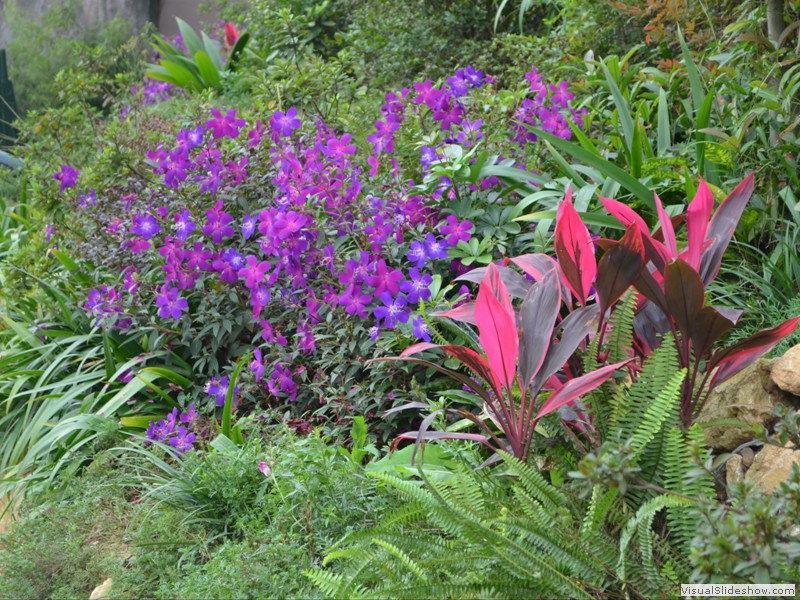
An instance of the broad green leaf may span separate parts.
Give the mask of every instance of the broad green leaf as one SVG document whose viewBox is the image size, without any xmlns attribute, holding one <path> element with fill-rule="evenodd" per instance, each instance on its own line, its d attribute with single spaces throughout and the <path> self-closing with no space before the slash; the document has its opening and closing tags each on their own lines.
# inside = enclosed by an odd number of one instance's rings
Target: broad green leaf
<svg viewBox="0 0 800 600">
<path fill-rule="evenodd" d="M 215 89 L 219 89 L 221 84 L 220 74 L 206 52 L 200 49 L 194 56 L 201 76 L 206 85 L 207 86 Z"/>
</svg>

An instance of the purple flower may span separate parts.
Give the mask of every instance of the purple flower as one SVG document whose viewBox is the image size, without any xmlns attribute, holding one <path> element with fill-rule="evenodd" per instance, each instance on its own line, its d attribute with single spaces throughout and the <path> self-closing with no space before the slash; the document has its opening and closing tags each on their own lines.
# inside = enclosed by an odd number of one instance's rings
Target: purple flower
<svg viewBox="0 0 800 600">
<path fill-rule="evenodd" d="M 140 235 L 147 241 L 160 232 L 161 228 L 154 216 L 146 212 L 144 215 L 140 214 L 135 215 L 133 220 L 134 226 L 130 229 L 131 233 Z"/>
<path fill-rule="evenodd" d="M 71 188 L 75 186 L 80 175 L 80 172 L 76 169 L 66 165 L 62 165 L 61 170 L 54 174 L 54 179 L 60 182 L 60 187 L 59 192 L 63 193 L 65 189 Z"/>
<path fill-rule="evenodd" d="M 409 314 L 406 307 L 407 302 L 405 297 L 401 295 L 394 299 L 389 292 L 385 292 L 379 296 L 384 305 L 373 308 L 373 315 L 378 319 L 383 319 L 385 326 L 390 329 L 394 328 L 398 321 L 404 323 L 408 322 Z"/>
<path fill-rule="evenodd" d="M 176 452 L 181 453 L 190 452 L 193 448 L 193 444 L 196 439 L 196 434 L 192 432 L 188 432 L 186 427 L 182 426 L 179 426 L 174 437 L 170 438 L 170 445 L 175 448 Z"/>
<path fill-rule="evenodd" d="M 168 288 L 166 285 L 161 288 L 161 293 L 156 296 L 156 305 L 160 307 L 159 316 L 163 318 L 168 318 L 179 319 L 182 315 L 183 311 L 188 310 L 188 301 L 184 298 L 179 296 L 179 290 L 176 288 Z"/>
<path fill-rule="evenodd" d="M 271 473 L 271 469 L 265 461 L 259 461 L 258 464 L 258 469 L 265 477 L 269 477 Z"/>
<path fill-rule="evenodd" d="M 425 264 L 428 257 L 424 244 L 416 240 L 411 242 L 409 251 L 407 254 L 407 258 L 418 268 L 422 268 Z"/>
<path fill-rule="evenodd" d="M 173 431 L 174 427 L 174 422 L 172 422 L 162 419 L 157 422 L 151 420 L 149 428 L 146 430 L 146 434 L 149 439 L 156 442 L 161 442 L 166 440 Z"/>
<path fill-rule="evenodd" d="M 182 240 L 186 240 L 190 234 L 194 231 L 195 225 L 191 218 L 190 212 L 185 208 L 183 208 L 180 213 L 176 213 L 174 216 L 176 235 L 177 239 Z"/>
<path fill-rule="evenodd" d="M 356 150 L 356 146 L 348 143 L 352 140 L 352 134 L 346 133 L 342 135 L 341 140 L 334 137 L 327 142 L 327 146 L 325 149 L 325 155 L 332 159 L 339 160 L 345 158 L 345 156 L 354 154 Z"/>
<path fill-rule="evenodd" d="M 416 337 L 426 342 L 431 342 L 430 331 L 426 324 L 422 316 L 418 316 L 412 320 L 413 328 L 413 332 Z"/>
<path fill-rule="evenodd" d="M 242 235 L 244 240 L 248 240 L 252 236 L 255 231 L 256 225 L 256 218 L 248 214 L 244 217 L 244 221 L 242 227 Z"/>
<path fill-rule="evenodd" d="M 46 238 L 46 242 L 50 243 L 53 233 L 54 233 L 54 229 L 52 224 L 48 223 L 45 228 Z"/>
<path fill-rule="evenodd" d="M 206 386 L 205 390 L 209 397 L 213 399 L 217 407 L 221 407 L 224 406 L 227 394 L 229 390 L 229 381 L 227 376 L 220 378 L 214 378 L 210 379 Z M 233 393 L 233 402 L 235 407 L 236 397 L 239 392 L 239 387 L 235 385 Z"/>
<path fill-rule="evenodd" d="M 177 135 L 178 147 L 188 152 L 189 151 L 203 144 L 204 138 L 204 129 L 201 125 L 194 129 L 182 129 Z"/>
<path fill-rule="evenodd" d="M 236 109 L 229 109 L 224 117 L 218 109 L 212 109 L 211 112 L 215 118 L 207 121 L 205 126 L 212 130 L 213 137 L 218 139 L 226 137 L 235 138 L 239 137 L 239 128 L 244 126 L 247 122 L 243 119 L 236 119 Z"/>
<path fill-rule="evenodd" d="M 262 354 L 260 348 L 254 348 L 254 358 L 251 362 L 250 367 L 251 372 L 255 375 L 255 381 L 260 382 L 263 376 L 265 367 L 263 363 L 263 359 Z"/>
<path fill-rule="evenodd" d="M 448 215 L 445 223 L 440 224 L 440 232 L 446 236 L 446 240 L 449 245 L 453 246 L 457 245 L 460 239 L 466 242 L 472 237 L 470 232 L 473 228 L 473 224 L 467 220 L 459 223 L 455 215 Z"/>
<path fill-rule="evenodd" d="M 443 259 L 447 257 L 447 251 L 444 247 L 441 241 L 436 240 L 433 234 L 427 233 L 424 245 L 425 253 L 427 257 L 433 260 L 438 259 Z"/>
<path fill-rule="evenodd" d="M 400 290 L 407 294 L 408 302 L 415 304 L 421 300 L 426 301 L 430 299 L 431 293 L 429 288 L 432 282 L 432 277 L 428 274 L 421 275 L 417 268 L 411 268 L 409 272 L 411 279 L 401 282 L 400 286 Z"/>
<path fill-rule="evenodd" d="M 195 404 L 191 402 L 188 412 L 184 413 L 180 415 L 179 419 L 181 423 L 193 424 L 198 420 L 199 416 L 195 409 Z"/>
<path fill-rule="evenodd" d="M 273 368 L 267 386 L 268 390 L 275 396 L 283 395 L 284 394 L 288 395 L 288 400 L 295 401 L 297 393 L 297 385 L 291 377 L 291 371 L 278 362 Z"/>
<path fill-rule="evenodd" d="M 270 124 L 274 133 L 279 137 L 288 137 L 292 135 L 293 131 L 301 127 L 301 121 L 297 116 L 298 111 L 295 107 L 291 107 L 284 113 L 281 111 L 276 111 L 270 121 Z"/>
</svg>

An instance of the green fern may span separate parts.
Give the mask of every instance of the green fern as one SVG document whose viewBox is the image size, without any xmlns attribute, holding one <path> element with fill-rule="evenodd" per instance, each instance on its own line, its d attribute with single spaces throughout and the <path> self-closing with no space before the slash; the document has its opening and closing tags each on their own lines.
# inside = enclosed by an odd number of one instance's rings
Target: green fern
<svg viewBox="0 0 800 600">
<path fill-rule="evenodd" d="M 324 563 L 331 571 L 316 570 L 306 573 L 323 595 L 330 598 L 419 598 L 442 597 L 475 598 L 515 598 L 661 596 L 667 589 L 660 578 L 663 540 L 653 533 L 648 508 L 637 513 L 630 524 L 616 493 L 597 487 L 588 505 L 554 487 L 535 467 L 505 455 L 504 474 L 487 475 L 462 468 L 456 477 L 446 481 L 426 480 L 424 486 L 384 473 L 372 474 L 410 502 L 373 528 L 346 537 L 331 550 Z M 623 546 L 614 532 L 631 530 Z M 623 565 L 624 577 L 617 576 L 618 565 Z"/>
</svg>

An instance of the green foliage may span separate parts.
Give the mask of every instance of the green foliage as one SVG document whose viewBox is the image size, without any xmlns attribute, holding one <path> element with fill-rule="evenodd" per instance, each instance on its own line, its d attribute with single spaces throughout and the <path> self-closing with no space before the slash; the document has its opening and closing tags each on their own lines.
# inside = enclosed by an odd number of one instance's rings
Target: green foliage
<svg viewBox="0 0 800 600">
<path fill-rule="evenodd" d="M 692 580 L 698 583 L 769 583 L 778 584 L 800 581 L 800 536 L 796 516 L 800 510 L 800 471 L 796 465 L 790 478 L 771 494 L 760 493 L 741 483 L 730 487 L 731 505 L 706 507 L 697 516 L 697 527 L 691 546 Z"/>
<path fill-rule="evenodd" d="M 78 21 L 81 3 L 77 0 L 65 0 L 52 6 L 37 18 L 33 18 L 15 2 L 4 3 L 3 16 L 12 36 L 8 43 L 10 58 L 10 76 L 15 83 L 20 114 L 24 116 L 29 110 L 39 110 L 59 104 L 59 87 L 55 78 L 57 72 L 78 66 L 81 54 L 91 48 L 97 48 L 113 57 L 131 35 L 131 26 L 127 21 L 116 19 L 104 24 L 88 28 L 81 28 Z"/>
<path fill-rule="evenodd" d="M 310 571 L 306 573 L 327 598 L 418 597 L 571 597 L 592 598 L 596 593 L 610 598 L 623 591 L 647 597 L 664 593 L 673 583 L 661 574 L 659 542 L 640 551 L 642 539 L 653 544 L 649 527 L 642 528 L 635 544 L 620 545 L 604 531 L 606 519 L 614 519 L 611 502 L 596 502 L 584 526 L 585 507 L 574 496 L 553 486 L 534 468 L 505 455 L 505 466 L 515 479 L 511 480 L 461 469 L 455 479 L 445 482 L 427 480 L 424 488 L 385 473 L 375 476 L 398 491 L 407 502 L 371 529 L 350 536 L 332 548 L 325 562 L 334 564 L 336 571 Z M 635 556 L 623 578 L 615 575 L 621 556 Z"/>
<path fill-rule="evenodd" d="M 3 583 L 2 597 L 23 599 L 88 597 L 92 590 L 106 578 L 115 563 L 121 563 L 127 555 L 127 548 L 123 540 L 126 527 L 135 510 L 120 493 L 119 488 L 105 485 L 108 466 L 99 463 L 79 482 L 71 486 L 60 502 L 33 508 L 26 504 L 13 527 L 0 537 L 0 571 Z"/>
<path fill-rule="evenodd" d="M 172 45 L 169 41 L 158 35 L 154 35 L 154 47 L 160 56 L 159 65 L 149 64 L 145 76 L 170 83 L 178 87 L 192 91 L 200 91 L 208 89 L 221 90 L 227 75 L 235 70 L 250 38 L 250 34 L 246 32 L 240 35 L 231 49 L 223 67 L 223 57 L 215 44 L 205 33 L 201 31 L 202 39 L 184 20 L 176 18 L 188 54 Z"/>
<path fill-rule="evenodd" d="M 209 561 L 201 563 L 189 563 L 182 569 L 180 578 L 173 583 L 163 582 L 159 589 L 164 598 L 208 598 L 231 599 L 294 598 L 312 598 L 316 595 L 310 583 L 305 580 L 301 573 L 312 566 L 312 560 L 302 543 L 288 539 L 273 538 L 244 540 L 240 542 L 228 540 L 211 552 Z"/>
</svg>

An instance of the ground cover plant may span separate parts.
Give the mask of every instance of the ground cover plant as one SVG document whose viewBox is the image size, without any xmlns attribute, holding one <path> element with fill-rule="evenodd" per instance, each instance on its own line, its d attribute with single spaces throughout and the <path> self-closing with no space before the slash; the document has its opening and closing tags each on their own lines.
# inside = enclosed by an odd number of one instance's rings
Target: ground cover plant
<svg viewBox="0 0 800 600">
<path fill-rule="evenodd" d="M 747 3 L 723 33 L 711 14 L 707 31 L 694 12 L 677 20 L 694 28 L 666 26 L 671 4 L 598 8 L 581 0 L 541 3 L 416 2 L 406 15 L 358 0 L 318 3 L 260 0 L 249 7 L 219 2 L 222 20 L 200 32 L 179 21 L 181 35 L 171 41 L 146 31 L 115 55 L 76 42 L 78 61 L 57 76 L 61 103 L 18 120 L 20 171 L 2 171 L 0 255 L 0 496 L 21 519 L 0 537 L 0 577 L 18 597 L 84 597 L 109 577 L 113 597 L 672 597 L 682 582 L 735 581 L 786 583 L 795 571 L 796 530 L 778 528 L 797 502 L 796 477 L 771 496 L 719 482 L 721 457 L 710 453 L 699 418 L 712 390 L 775 348 L 791 344 L 800 320 L 795 279 L 797 68 L 782 39 L 763 53 L 753 47 L 764 6 Z M 766 442 L 782 446 L 795 429 L 786 416 Z M 638 10 L 653 20 L 642 32 L 625 16 Z M 661 46 L 612 47 L 612 40 L 654 41 Z"/>
</svg>

